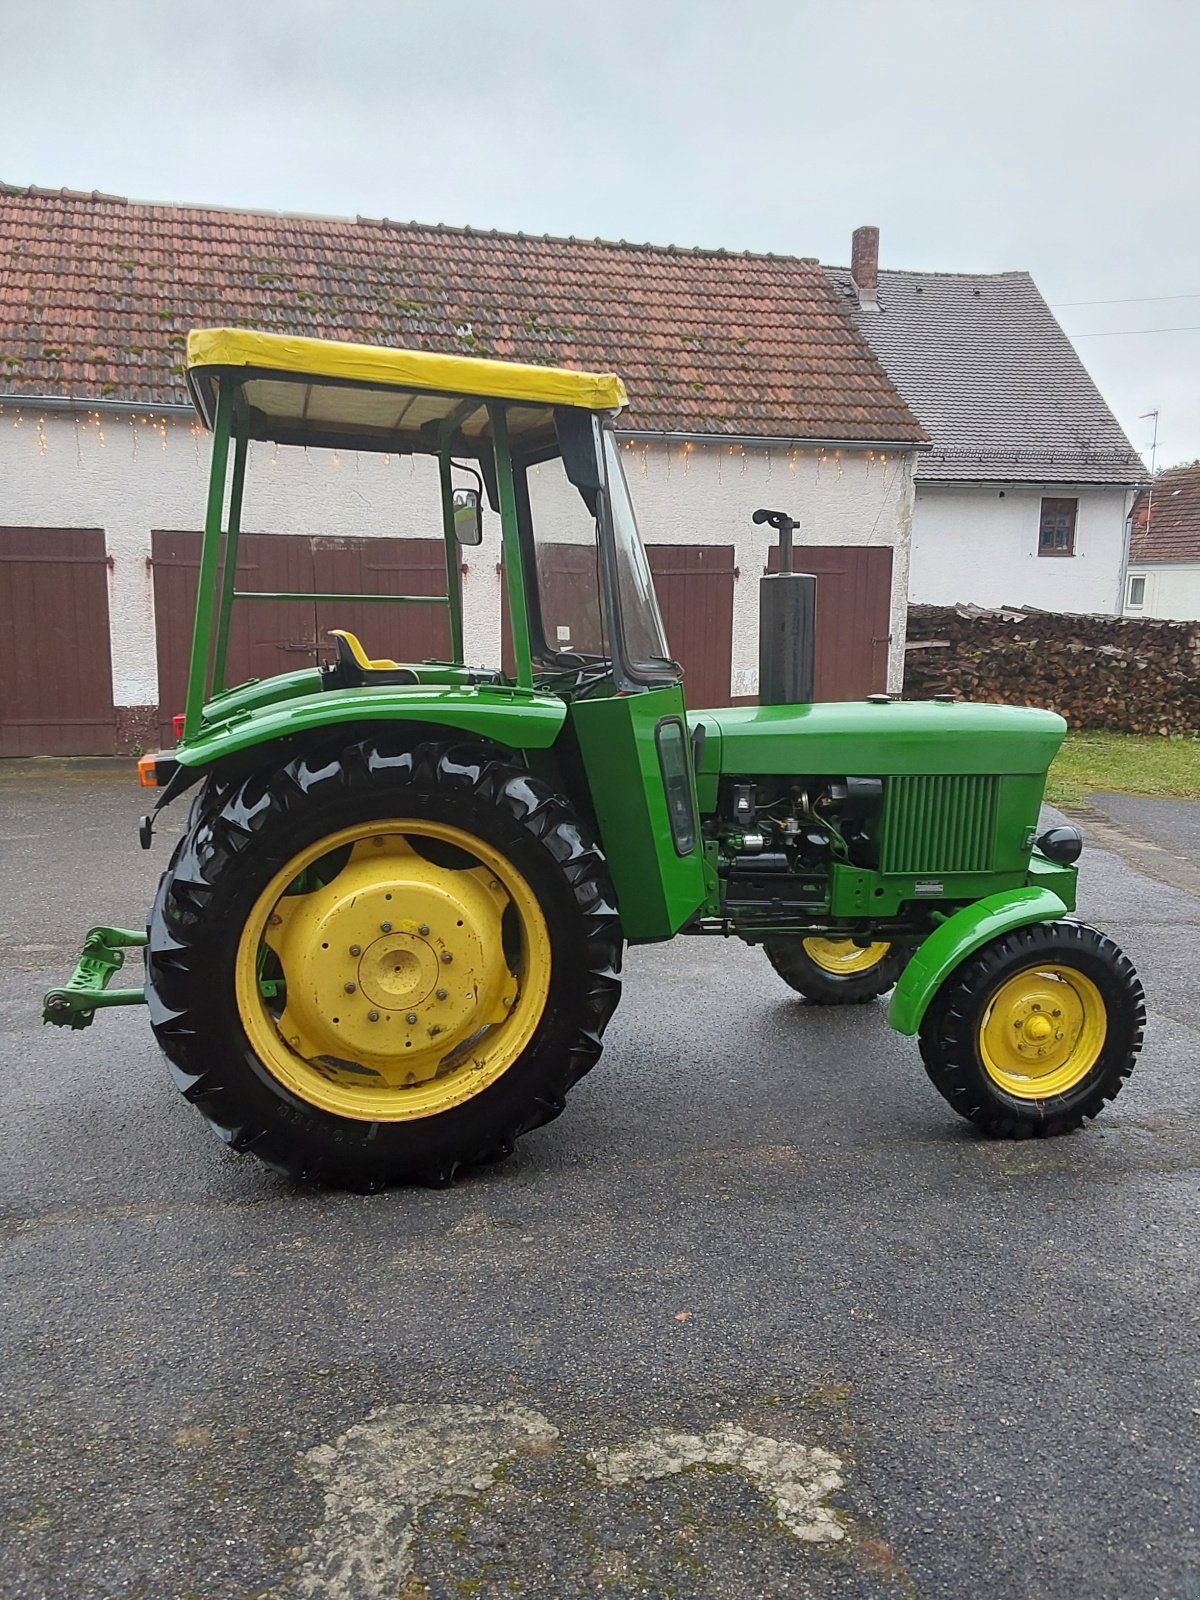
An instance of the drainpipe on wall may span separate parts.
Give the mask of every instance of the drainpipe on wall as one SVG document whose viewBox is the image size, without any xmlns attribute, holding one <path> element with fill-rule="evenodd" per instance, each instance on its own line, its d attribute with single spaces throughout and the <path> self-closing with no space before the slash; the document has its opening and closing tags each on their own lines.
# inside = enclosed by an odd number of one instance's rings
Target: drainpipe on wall
<svg viewBox="0 0 1200 1600">
<path fill-rule="evenodd" d="M 1117 617 L 1124 616 L 1126 609 L 1126 599 L 1132 530 L 1132 512 L 1140 493 L 1140 489 L 1127 487 L 1125 491 L 1122 554 L 1119 573 L 1119 585 L 1116 608 Z"/>
<path fill-rule="evenodd" d="M 1129 558 L 1132 536 L 1132 511 L 1141 492 L 1140 486 L 1127 491 L 1127 501 L 1132 494 L 1132 499 L 1127 506 L 1120 590 L 1117 615 L 1124 616 L 1127 608 L 1127 593 Z M 1159 410 L 1157 408 L 1140 415 L 1139 420 L 1153 419 L 1154 425 L 1150 451 L 1150 470 L 1147 503 L 1146 531 L 1150 532 L 1156 472 L 1157 442 Z"/>
</svg>

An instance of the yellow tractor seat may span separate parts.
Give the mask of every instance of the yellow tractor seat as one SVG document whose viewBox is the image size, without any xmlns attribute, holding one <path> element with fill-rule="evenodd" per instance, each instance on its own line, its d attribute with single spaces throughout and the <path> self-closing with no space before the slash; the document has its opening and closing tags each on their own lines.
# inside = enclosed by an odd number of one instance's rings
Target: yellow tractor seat
<svg viewBox="0 0 1200 1600">
<path fill-rule="evenodd" d="M 324 687 L 331 689 L 372 685 L 418 684 L 420 680 L 418 674 L 413 668 L 388 659 L 369 659 L 358 637 L 350 631 L 337 629 L 330 632 L 336 642 L 337 658 L 335 662 L 323 668 Z"/>
</svg>

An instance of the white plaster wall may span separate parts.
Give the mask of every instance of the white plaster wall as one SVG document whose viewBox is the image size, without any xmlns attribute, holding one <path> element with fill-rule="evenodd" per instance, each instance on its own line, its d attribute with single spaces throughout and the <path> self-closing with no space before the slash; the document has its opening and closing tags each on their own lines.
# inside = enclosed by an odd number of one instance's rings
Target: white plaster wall
<svg viewBox="0 0 1200 1600">
<path fill-rule="evenodd" d="M 944 605 L 971 603 L 983 606 L 1031 606 L 1062 612 L 1116 614 L 1120 611 L 1122 570 L 1130 495 L 1124 488 L 1006 485 L 1002 487 L 918 484 L 913 522 L 910 598 L 917 603 Z M 1079 498 L 1075 552 L 1070 558 L 1038 555 L 1040 511 L 1042 496 Z"/>
<path fill-rule="evenodd" d="M 107 537 L 115 703 L 122 705 L 153 705 L 157 698 L 150 534 L 152 529 L 197 529 L 203 522 L 211 437 L 190 418 L 105 413 L 45 414 L 6 403 L 0 407 L 0 526 L 102 527 Z M 894 546 L 889 686 L 898 690 L 902 674 L 913 492 L 911 455 L 632 441 L 623 445 L 623 460 L 646 543 L 734 544 L 740 575 L 735 590 L 732 693 L 753 694 L 757 688 L 757 588 L 773 533 L 749 522 L 758 506 L 784 509 L 802 518 L 800 542 Z M 242 524 L 244 532 L 438 537 L 441 529 L 436 467 L 426 459 L 251 446 Z M 467 660 L 494 665 L 500 654 L 499 524 L 489 510 L 482 547 L 464 551 L 464 625 Z"/>
<path fill-rule="evenodd" d="M 1145 578 L 1144 604 L 1138 608 L 1125 602 L 1125 615 L 1129 617 L 1146 617 L 1190 621 L 1200 620 L 1200 562 L 1195 563 L 1129 564 L 1128 577 L 1141 576 Z"/>
<path fill-rule="evenodd" d="M 667 446 L 630 440 L 621 451 L 644 543 L 733 544 L 740 575 L 735 585 L 732 690 L 734 696 L 757 693 L 758 582 L 766 567 L 766 552 L 778 537 L 770 528 L 753 526 L 750 515 L 759 507 L 784 510 L 802 519 L 797 544 L 892 546 L 893 558 L 888 688 L 897 693 L 902 683 L 913 503 L 912 455 L 901 453 L 705 444 Z"/>
<path fill-rule="evenodd" d="M 115 704 L 150 705 L 158 701 L 151 554 L 152 529 L 198 529 L 203 527 L 211 436 L 191 419 L 90 413 L 78 419 L 60 414 L 39 415 L 7 405 L 0 407 L 0 526 L 100 527 L 106 532 Z M 431 459 L 284 449 L 251 445 L 241 526 L 246 533 L 441 537 L 441 517 L 436 464 Z M 498 577 L 499 521 L 488 511 L 483 546 L 462 552 L 468 570 L 463 579 L 465 648 L 468 662 L 482 664 L 499 660 Z"/>
</svg>

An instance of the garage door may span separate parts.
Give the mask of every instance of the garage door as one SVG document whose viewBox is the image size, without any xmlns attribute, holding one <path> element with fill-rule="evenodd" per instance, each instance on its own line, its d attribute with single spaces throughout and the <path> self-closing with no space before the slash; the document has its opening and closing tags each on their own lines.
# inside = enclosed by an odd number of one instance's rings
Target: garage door
<svg viewBox="0 0 1200 1600">
<path fill-rule="evenodd" d="M 650 545 L 647 550 L 671 654 L 684 668 L 686 701 L 690 707 L 715 707 L 729 704 L 732 642 L 733 597 L 736 574 L 733 546 Z M 539 542 L 538 558 L 544 612 L 553 616 L 556 596 L 565 595 L 564 613 L 577 609 L 580 584 L 595 594 L 597 554 L 593 545 Z M 510 674 L 514 671 L 506 593 L 503 599 L 503 666 Z"/>
<path fill-rule="evenodd" d="M 116 729 L 112 690 L 106 550 L 103 529 L 0 528 L 0 756 L 114 754 Z"/>
<path fill-rule="evenodd" d="M 814 696 L 819 701 L 846 701 L 886 690 L 890 631 L 892 552 L 891 547 L 823 547 L 807 545 L 793 550 L 793 570 L 812 573 L 817 576 Z M 778 546 L 769 551 L 769 571 L 778 571 Z"/>
<path fill-rule="evenodd" d="M 448 612 L 438 607 L 307 601 L 297 602 L 243 601 L 233 604 L 225 680 L 230 684 L 274 675 L 333 658 L 329 630 L 340 626 L 358 634 L 370 655 L 405 660 L 445 657 L 450 649 Z M 260 591 L 435 594 L 445 593 L 444 544 L 438 539 L 350 539 L 243 534 L 239 540 L 237 587 Z M 152 532 L 161 740 L 172 742 L 171 716 L 184 708 L 202 535 L 194 531 Z"/>
<path fill-rule="evenodd" d="M 674 658 L 683 666 L 686 704 L 692 708 L 715 708 L 730 704 L 734 588 L 736 575 L 734 546 L 648 545 L 647 552 L 669 645 Z"/>
</svg>

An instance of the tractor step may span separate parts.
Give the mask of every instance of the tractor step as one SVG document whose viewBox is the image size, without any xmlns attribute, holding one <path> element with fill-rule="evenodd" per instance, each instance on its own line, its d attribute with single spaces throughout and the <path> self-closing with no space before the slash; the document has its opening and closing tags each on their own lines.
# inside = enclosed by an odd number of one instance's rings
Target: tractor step
<svg viewBox="0 0 1200 1600">
<path fill-rule="evenodd" d="M 147 941 L 146 933 L 100 926 L 92 928 L 86 936 L 80 958 L 71 977 L 65 985 L 47 992 L 43 1000 L 43 1022 L 78 1029 L 90 1026 L 97 1008 L 145 1003 L 144 989 L 108 989 L 111 979 L 123 965 L 125 949 L 143 947 Z"/>
</svg>

